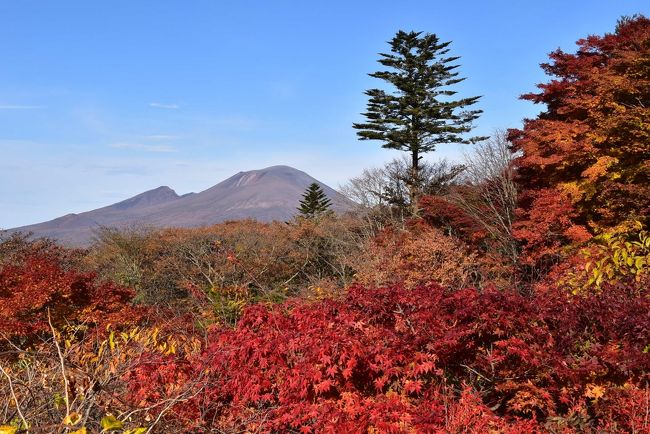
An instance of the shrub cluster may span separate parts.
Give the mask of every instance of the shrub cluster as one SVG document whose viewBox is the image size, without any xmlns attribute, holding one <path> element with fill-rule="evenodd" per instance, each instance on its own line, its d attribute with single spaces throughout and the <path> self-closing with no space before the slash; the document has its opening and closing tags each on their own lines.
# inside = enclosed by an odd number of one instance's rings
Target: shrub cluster
<svg viewBox="0 0 650 434">
<path fill-rule="evenodd" d="M 632 284 L 606 284 L 606 291 L 577 298 L 563 291 L 547 292 L 531 298 L 512 291 L 466 289 L 450 293 L 437 284 L 410 289 L 397 286 L 372 289 L 353 285 L 344 300 L 328 300 L 317 303 L 295 300 L 273 308 L 249 307 L 235 329 L 212 328 L 201 353 L 188 364 L 176 363 L 179 371 L 158 371 L 159 358 L 139 365 L 129 378 L 133 402 L 155 402 L 172 377 L 202 378 L 196 385 L 196 396 L 179 406 L 175 417 L 184 418 L 188 430 L 291 432 L 457 432 L 462 427 L 473 432 L 542 432 L 548 430 L 559 432 L 639 432 L 647 426 L 647 374 L 650 362 L 647 346 L 650 338 L 650 300 Z"/>
<path fill-rule="evenodd" d="M 551 105 L 550 110 L 511 135 L 519 156 L 510 155 L 504 138 L 483 149 L 468 167 L 472 174 L 462 185 L 451 185 L 458 173 L 440 178 L 440 188 L 418 202 L 423 218 L 408 219 L 381 198 L 381 212 L 347 216 L 321 215 L 286 223 L 230 222 L 206 228 L 129 231 L 103 230 L 89 250 L 69 250 L 46 240 L 31 240 L 21 235 L 0 237 L 0 434 L 113 432 L 123 434 L 159 432 L 286 432 L 579 433 L 650 432 L 650 237 L 642 226 L 647 219 L 647 167 L 638 156 L 647 154 L 647 132 L 638 121 L 649 115 L 639 71 L 646 71 L 650 19 L 637 17 L 622 20 L 614 34 L 585 39 L 576 55 L 556 52 L 545 69 L 559 78 L 528 98 Z M 374 186 L 382 177 L 369 174 L 354 187 Z M 577 88 L 582 96 L 567 99 Z"/>
</svg>

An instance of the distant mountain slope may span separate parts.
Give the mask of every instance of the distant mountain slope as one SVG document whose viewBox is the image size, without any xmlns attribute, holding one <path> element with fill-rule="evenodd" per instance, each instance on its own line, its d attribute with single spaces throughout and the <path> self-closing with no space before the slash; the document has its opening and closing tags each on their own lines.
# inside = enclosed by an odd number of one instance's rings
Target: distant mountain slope
<svg viewBox="0 0 650 434">
<path fill-rule="evenodd" d="M 112 205 L 79 214 L 69 214 L 47 222 L 16 228 L 10 231 L 33 232 L 35 236 L 47 236 L 71 245 L 87 245 L 92 239 L 94 230 L 101 226 L 112 227 L 145 226 L 164 227 L 190 227 L 210 225 L 228 220 L 251 218 L 261 221 L 288 220 L 295 215 L 301 196 L 309 184 L 317 182 L 331 200 L 333 209 L 338 212 L 346 211 L 352 203 L 339 193 L 303 172 L 288 166 L 272 166 L 265 169 L 241 172 L 202 192 L 179 196 L 171 188 L 164 186 L 148 191 Z"/>
</svg>

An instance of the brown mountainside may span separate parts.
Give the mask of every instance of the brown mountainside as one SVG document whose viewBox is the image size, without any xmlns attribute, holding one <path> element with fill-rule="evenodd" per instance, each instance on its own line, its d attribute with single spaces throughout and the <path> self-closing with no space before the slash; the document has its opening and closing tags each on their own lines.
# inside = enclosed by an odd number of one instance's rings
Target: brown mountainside
<svg viewBox="0 0 650 434">
<path fill-rule="evenodd" d="M 225 221 L 251 218 L 261 221 L 286 221 L 294 216 L 301 197 L 307 186 L 313 182 L 320 184 L 327 196 L 331 199 L 334 211 L 343 212 L 351 206 L 351 202 L 338 192 L 301 171 L 288 166 L 272 166 L 265 169 L 241 172 L 210 188 L 201 192 L 179 196 L 171 188 L 164 186 L 145 192 L 120 202 L 101 208 L 78 214 L 70 214 L 46 222 L 12 229 L 11 231 L 31 232 L 36 236 L 45 236 L 53 238 L 70 245 L 86 245 L 90 243 L 97 227 L 192 227 L 209 225 Z"/>
</svg>

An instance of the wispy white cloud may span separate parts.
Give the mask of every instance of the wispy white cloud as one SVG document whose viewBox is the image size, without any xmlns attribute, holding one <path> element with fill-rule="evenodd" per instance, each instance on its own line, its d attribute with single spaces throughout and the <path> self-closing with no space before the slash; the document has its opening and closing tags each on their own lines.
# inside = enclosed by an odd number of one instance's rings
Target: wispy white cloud
<svg viewBox="0 0 650 434">
<path fill-rule="evenodd" d="M 120 142 L 118 143 L 113 143 L 109 145 L 112 148 L 121 149 L 136 150 L 148 152 L 165 153 L 176 152 L 176 149 L 174 147 L 167 145 L 153 145 L 137 143 L 128 143 Z"/>
<path fill-rule="evenodd" d="M 29 105 L 9 104 L 0 104 L 0 110 L 29 110 L 42 109 L 46 108 L 46 106 L 40 105 Z"/>
<path fill-rule="evenodd" d="M 165 109 L 178 109 L 181 107 L 177 104 L 172 104 L 156 102 L 153 102 L 149 103 L 150 108 L 151 107 Z"/>
<path fill-rule="evenodd" d="M 150 135 L 144 136 L 145 139 L 150 140 L 158 141 L 159 140 L 174 140 L 179 138 L 180 137 L 174 135 L 160 134 L 153 134 L 155 135 Z"/>
</svg>

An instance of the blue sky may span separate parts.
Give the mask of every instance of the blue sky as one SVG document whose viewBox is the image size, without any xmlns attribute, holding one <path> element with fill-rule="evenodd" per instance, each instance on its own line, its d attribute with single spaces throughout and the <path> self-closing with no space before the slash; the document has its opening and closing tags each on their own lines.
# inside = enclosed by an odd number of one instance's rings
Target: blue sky
<svg viewBox="0 0 650 434">
<path fill-rule="evenodd" d="M 106 205 L 161 185 L 168 185 L 180 193 L 203 190 L 239 171 L 279 164 L 293 165 L 336 188 L 366 167 L 379 165 L 397 155 L 370 141 L 359 142 L 351 125 L 365 108 L 364 90 L 381 84 L 366 75 L 378 69 L 377 52 L 387 51 L 387 42 L 398 29 L 436 33 L 443 41 L 452 40 L 451 54 L 460 55 L 460 73 L 468 79 L 458 86 L 459 96 L 483 95 L 479 107 L 485 111 L 474 131 L 487 135 L 496 128 L 518 127 L 524 117 L 534 116 L 540 108 L 517 98 L 545 79 L 538 65 L 557 47 L 572 51 L 578 38 L 612 31 L 619 16 L 650 12 L 648 1 L 422 1 L 161 1 L 58 1 L 2 0 L 0 8 L 0 229 L 47 220 L 71 212 L 80 212 Z M 458 158 L 467 147 L 443 146 L 428 158 Z"/>
</svg>

